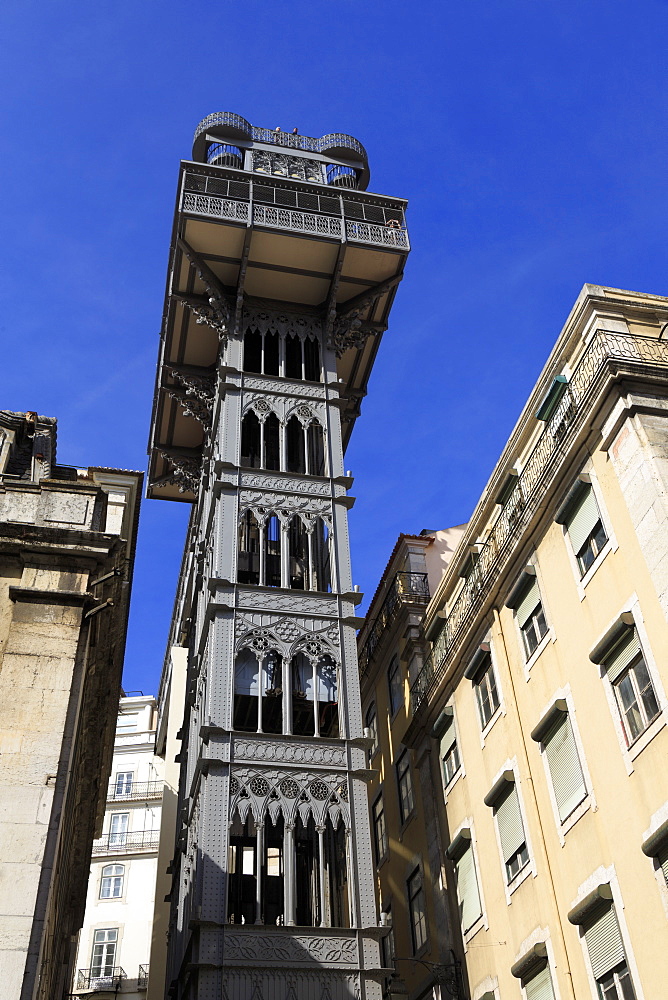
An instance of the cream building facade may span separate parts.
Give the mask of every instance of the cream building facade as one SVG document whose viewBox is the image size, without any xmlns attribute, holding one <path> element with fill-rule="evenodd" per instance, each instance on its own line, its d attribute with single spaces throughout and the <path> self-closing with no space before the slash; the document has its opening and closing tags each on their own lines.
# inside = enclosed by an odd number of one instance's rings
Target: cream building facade
<svg viewBox="0 0 668 1000">
<path fill-rule="evenodd" d="M 142 480 L 142 473 L 102 468 L 77 469 L 56 463 L 56 420 L 31 413 L 0 412 L 0 890 L 0 968 L 3 996 L 9 1000 L 54 1000 L 69 992 L 74 941 L 82 923 L 93 836 L 100 831 L 104 813 L 106 779 L 111 765 Z"/>
<path fill-rule="evenodd" d="M 386 978 L 385 993 L 417 1000 L 443 987 L 443 997 L 461 995 L 461 954 L 454 953 L 458 943 L 456 909 L 444 890 L 443 851 L 433 794 L 420 776 L 420 769 L 428 765 L 428 759 L 413 760 L 402 740 L 409 720 L 409 684 L 419 673 L 423 664 L 420 626 L 431 594 L 435 592 L 464 530 L 464 526 L 438 531 L 424 531 L 419 535 L 400 534 L 358 635 L 358 653 L 364 724 L 370 740 L 369 765 L 372 775 L 368 787 L 378 906 L 386 932 L 382 945 L 384 966 L 394 972 Z"/>
<path fill-rule="evenodd" d="M 80 935 L 72 991 L 78 996 L 122 996 L 132 1000 L 145 998 L 149 979 L 149 960 L 152 932 L 163 787 L 164 760 L 155 755 L 157 704 L 152 696 L 135 695 L 121 698 L 102 836 L 94 842 L 84 922 Z"/>
<path fill-rule="evenodd" d="M 411 686 L 412 717 L 402 739 L 431 768 L 420 771 L 424 789 L 437 789 L 448 891 L 456 895 L 471 998 L 654 1000 L 665 995 L 668 976 L 668 776 L 668 666 L 668 341 L 668 298 L 585 285 L 510 438 L 427 611 L 424 627 L 432 649 Z"/>
</svg>

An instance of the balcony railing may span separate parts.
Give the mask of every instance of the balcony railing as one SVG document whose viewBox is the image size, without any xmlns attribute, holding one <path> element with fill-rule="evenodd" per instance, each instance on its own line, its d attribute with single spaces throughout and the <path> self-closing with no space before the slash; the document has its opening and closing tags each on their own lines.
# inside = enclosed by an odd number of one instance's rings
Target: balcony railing
<svg viewBox="0 0 668 1000">
<path fill-rule="evenodd" d="M 358 656 L 360 672 L 363 676 L 368 668 L 385 631 L 394 620 L 400 607 L 406 604 L 418 604 L 424 606 L 429 602 L 429 590 L 427 574 L 401 571 L 396 574 L 387 591 L 379 612 L 373 622 Z"/>
<path fill-rule="evenodd" d="M 123 980 L 127 978 L 125 971 L 122 967 L 118 967 L 108 968 L 103 967 L 99 968 L 78 969 L 76 990 L 93 990 L 116 989 L 122 986 Z"/>
<path fill-rule="evenodd" d="M 125 833 L 117 832 L 108 834 L 93 842 L 92 855 L 110 854 L 133 853 L 158 849 L 159 837 L 159 829 Z"/>
<path fill-rule="evenodd" d="M 605 368 L 617 362 L 638 364 L 645 368 L 655 366 L 668 367 L 668 341 L 600 330 L 595 332 L 573 372 L 560 401 L 529 457 L 509 498 L 505 503 L 478 554 L 470 574 L 463 588 L 446 613 L 443 624 L 430 655 L 410 689 L 414 713 L 436 688 L 444 675 L 452 653 L 468 628 L 490 585 L 498 574 L 515 541 L 545 496 L 546 481 L 553 476 L 560 461 L 566 453 L 564 443 L 572 427 L 578 423 L 582 414 L 590 404 L 599 375 Z"/>
<path fill-rule="evenodd" d="M 158 781 L 142 782 L 136 782 L 132 782 L 123 784 L 114 784 L 110 785 L 107 796 L 107 801 L 125 801 L 155 799 L 162 797 L 163 791 L 163 782 Z"/>
<path fill-rule="evenodd" d="M 250 221 L 250 196 L 253 200 L 252 220 L 254 224 L 338 240 L 344 237 L 349 241 L 409 251 L 410 244 L 406 228 L 402 203 L 368 197 L 364 200 L 354 200 L 352 192 L 347 190 L 343 199 L 333 189 L 326 192 L 316 186 L 307 190 L 272 185 L 272 178 L 250 177 L 246 180 L 202 173 L 189 169 L 186 174 L 181 211 L 196 215 L 246 224 Z"/>
<path fill-rule="evenodd" d="M 149 973 L 149 965 L 147 964 L 145 965 L 140 965 L 139 967 L 137 985 L 138 989 L 146 989 L 148 985 Z"/>
</svg>

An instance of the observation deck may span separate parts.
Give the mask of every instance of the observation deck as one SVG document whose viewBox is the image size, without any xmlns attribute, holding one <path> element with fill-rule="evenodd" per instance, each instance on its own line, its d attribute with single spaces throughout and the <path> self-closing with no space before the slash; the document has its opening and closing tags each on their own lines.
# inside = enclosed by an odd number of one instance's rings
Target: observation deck
<svg viewBox="0 0 668 1000">
<path fill-rule="evenodd" d="M 239 116 L 225 112 L 208 116 L 196 127 L 192 161 L 181 162 L 150 440 L 149 496 L 192 501 L 194 492 L 180 490 L 173 480 L 174 457 L 195 471 L 204 444 L 215 391 L 221 340 L 239 333 L 244 306 L 280 309 L 321 322 L 325 341 L 335 349 L 344 441 L 350 436 L 410 247 L 405 220 L 406 200 L 366 192 L 369 173 L 366 150 L 357 139 L 337 132 L 319 138 L 255 127 Z M 183 392 L 183 378 L 191 388 Z"/>
</svg>

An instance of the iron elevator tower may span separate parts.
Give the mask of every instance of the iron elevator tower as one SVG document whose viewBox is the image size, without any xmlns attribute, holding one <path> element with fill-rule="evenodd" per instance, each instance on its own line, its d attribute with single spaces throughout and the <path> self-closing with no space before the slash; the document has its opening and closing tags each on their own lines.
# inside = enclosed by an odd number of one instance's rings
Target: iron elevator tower
<svg viewBox="0 0 668 1000">
<path fill-rule="evenodd" d="M 181 163 L 152 421 L 148 496 L 193 504 L 169 645 L 187 649 L 187 679 L 169 933 L 168 995 L 178 1000 L 381 1000 L 382 980 L 366 787 L 368 741 L 363 732 L 355 639 L 357 594 L 352 588 L 347 523 L 352 481 L 344 471 L 344 453 L 409 250 L 403 200 L 367 193 L 368 160 L 363 145 L 348 135 L 332 134 L 318 138 L 254 127 L 234 113 L 208 115 L 196 129 L 192 160 Z"/>
</svg>

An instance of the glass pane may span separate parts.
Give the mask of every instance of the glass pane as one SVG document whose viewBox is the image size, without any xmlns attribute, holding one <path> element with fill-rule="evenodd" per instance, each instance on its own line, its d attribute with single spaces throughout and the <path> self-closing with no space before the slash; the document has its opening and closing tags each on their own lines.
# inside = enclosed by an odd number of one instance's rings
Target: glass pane
<svg viewBox="0 0 668 1000">
<path fill-rule="evenodd" d="M 616 683 L 615 687 L 621 704 L 623 715 L 625 720 L 628 737 L 633 741 L 642 732 L 643 728 L 642 720 L 630 674 L 631 673 L 627 673 Z"/>
<path fill-rule="evenodd" d="M 633 670 L 639 691 L 641 699 L 648 721 L 651 721 L 659 712 L 659 707 L 646 664 L 642 656 L 633 666 Z"/>
</svg>

